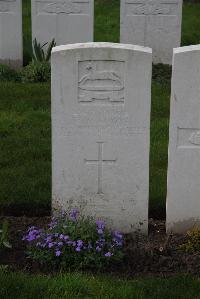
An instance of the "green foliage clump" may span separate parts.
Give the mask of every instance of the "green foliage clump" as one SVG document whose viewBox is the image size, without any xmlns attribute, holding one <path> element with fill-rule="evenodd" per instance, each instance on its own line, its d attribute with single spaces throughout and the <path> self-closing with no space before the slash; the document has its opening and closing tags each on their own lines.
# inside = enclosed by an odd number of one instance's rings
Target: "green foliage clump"
<svg viewBox="0 0 200 299">
<path fill-rule="evenodd" d="M 38 62 L 42 62 L 46 61 L 46 62 L 50 61 L 52 48 L 56 46 L 55 39 L 54 39 L 50 42 L 48 47 L 47 48 L 45 52 L 44 48 L 47 44 L 48 46 L 48 43 L 44 43 L 42 46 L 35 38 L 33 41 L 33 53 L 32 55 L 33 61 Z"/>
<path fill-rule="evenodd" d="M 0 229 L 0 249 L 5 248 L 11 248 L 11 245 L 8 240 L 8 223 L 6 220 L 3 222 L 2 229 Z"/>
<path fill-rule="evenodd" d="M 28 257 L 47 267 L 52 267 L 55 269 L 62 269 L 73 268 L 77 269 L 88 268 L 101 269 L 112 264 L 122 262 L 123 256 L 123 235 L 118 231 L 111 231 L 107 229 L 104 221 L 100 220 L 95 221 L 91 218 L 80 217 L 77 209 L 73 209 L 68 215 L 64 214 L 56 218 L 52 219 L 48 226 L 41 229 L 34 227 L 30 227 L 23 238 L 28 244 Z"/>
<path fill-rule="evenodd" d="M 198 228 L 193 228 L 193 229 L 187 232 L 187 240 L 185 244 L 180 245 L 180 248 L 186 252 L 190 253 L 194 253 L 196 252 L 200 253 L 200 229 Z"/>
<path fill-rule="evenodd" d="M 49 62 L 33 62 L 31 63 L 25 67 L 23 69 L 21 73 L 22 81 L 24 83 L 33 83 L 42 82 L 46 82 L 50 81 L 51 75 L 51 67 Z"/>
<path fill-rule="evenodd" d="M 17 71 L 13 69 L 6 65 L 0 64 L 0 82 L 4 82 L 8 81 L 15 82 L 19 82 L 20 80 L 20 73 Z"/>
</svg>

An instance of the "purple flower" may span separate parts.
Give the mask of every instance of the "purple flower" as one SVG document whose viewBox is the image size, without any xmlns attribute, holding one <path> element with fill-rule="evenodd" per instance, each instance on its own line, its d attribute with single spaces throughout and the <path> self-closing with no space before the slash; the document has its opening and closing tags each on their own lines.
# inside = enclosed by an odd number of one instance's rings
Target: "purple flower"
<svg viewBox="0 0 200 299">
<path fill-rule="evenodd" d="M 63 242 L 58 242 L 58 246 L 63 246 Z"/>
<path fill-rule="evenodd" d="M 25 239 L 29 242 L 30 242 L 36 239 L 36 236 L 34 235 L 30 235 Z"/>
<path fill-rule="evenodd" d="M 82 251 L 81 250 L 80 246 L 79 248 L 78 246 L 75 250 L 78 252 Z"/>
<path fill-rule="evenodd" d="M 98 245 L 99 244 L 102 246 L 104 246 L 105 242 L 105 239 L 104 238 L 100 238 L 98 241 Z"/>
<path fill-rule="evenodd" d="M 47 241 L 48 243 L 52 241 L 52 237 L 50 236 L 49 235 L 46 239 L 46 243 Z"/>
<path fill-rule="evenodd" d="M 70 220 L 75 221 L 77 220 L 77 218 L 79 211 L 77 208 L 75 208 L 70 211 L 69 216 Z"/>
<path fill-rule="evenodd" d="M 97 227 L 100 229 L 104 229 L 105 227 L 105 221 L 101 220 L 97 220 L 96 223 Z"/>
<path fill-rule="evenodd" d="M 80 247 L 84 246 L 83 245 L 83 241 L 82 240 L 78 240 L 77 242 L 77 246 Z"/>
<path fill-rule="evenodd" d="M 58 258 L 61 254 L 61 251 L 60 250 L 56 250 L 55 256 L 56 255 Z"/>
<path fill-rule="evenodd" d="M 89 242 L 88 245 L 89 246 L 86 248 L 91 249 L 93 248 L 92 243 L 93 242 Z"/>
<path fill-rule="evenodd" d="M 124 242 L 115 240 L 115 245 L 119 247 L 120 247 L 124 244 L 122 243 Z M 114 246 L 113 245 L 113 247 L 114 247 Z"/>
<path fill-rule="evenodd" d="M 40 236 L 41 230 L 34 229 L 36 228 L 34 227 L 30 227 L 28 231 L 28 234 L 22 238 L 24 239 L 22 240 L 28 240 L 26 241 L 31 242 L 39 238 L 40 238 Z"/>
<path fill-rule="evenodd" d="M 53 220 L 51 220 L 53 221 L 49 223 L 48 226 L 50 230 L 54 229 L 56 227 L 57 223 L 57 221 Z"/>
<path fill-rule="evenodd" d="M 98 252 L 102 251 L 101 250 L 101 249 L 98 245 L 96 248 L 97 253 Z"/>
<path fill-rule="evenodd" d="M 106 257 L 110 257 L 114 255 L 110 252 L 108 252 L 103 255 Z"/>
<path fill-rule="evenodd" d="M 48 245 L 48 248 L 52 248 L 54 245 L 51 241 Z"/>
<path fill-rule="evenodd" d="M 65 236 L 62 238 L 66 241 L 67 240 L 69 240 L 69 236 L 65 235 L 67 236 Z"/>
<path fill-rule="evenodd" d="M 114 237 L 113 240 L 116 246 L 121 247 L 123 244 L 123 235 L 118 231 L 114 231 L 113 234 Z"/>
<path fill-rule="evenodd" d="M 113 233 L 114 237 L 118 239 L 122 239 L 123 237 L 123 235 L 118 231 L 114 231 Z"/>
</svg>

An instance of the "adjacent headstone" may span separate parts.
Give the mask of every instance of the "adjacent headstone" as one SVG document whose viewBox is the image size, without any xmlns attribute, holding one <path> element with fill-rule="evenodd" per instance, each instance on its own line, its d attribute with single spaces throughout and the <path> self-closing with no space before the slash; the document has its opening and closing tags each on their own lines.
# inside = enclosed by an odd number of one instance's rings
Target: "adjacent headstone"
<svg viewBox="0 0 200 299">
<path fill-rule="evenodd" d="M 93 0 L 32 0 L 32 40 L 36 39 L 36 40 L 42 44 L 49 42 L 48 43 L 55 39 L 56 45 L 60 45 L 72 43 L 85 42 L 93 42 L 93 24 L 94 4 Z"/>
<path fill-rule="evenodd" d="M 180 46 L 181 34 L 182 6 L 182 0 L 121 0 L 121 42 L 134 44 L 151 47 L 153 50 L 153 62 L 158 63 L 171 64 L 172 62 L 173 48 Z"/>
<path fill-rule="evenodd" d="M 151 70 L 152 58 L 151 49 L 137 46 L 105 43 L 88 43 L 56 47 L 52 51 L 52 116 L 53 168 L 53 209 L 67 210 L 73 207 L 81 208 L 82 214 L 105 219 L 111 227 L 127 232 L 139 230 L 143 233 L 147 233 L 148 221 L 149 164 L 149 139 L 150 117 L 151 83 Z"/>
<path fill-rule="evenodd" d="M 168 187 L 167 196 L 167 231 L 170 232 L 182 233 L 194 226 L 200 226 L 200 45 L 192 46 L 174 49 L 172 87 L 170 124 L 169 145 Z"/>
<path fill-rule="evenodd" d="M 3 1 L 1 0 L 0 3 L 0 63 L 9 65 L 16 68 L 22 66 L 23 55 L 22 36 L 22 9 L 21 0 L 7 0 Z"/>
</svg>

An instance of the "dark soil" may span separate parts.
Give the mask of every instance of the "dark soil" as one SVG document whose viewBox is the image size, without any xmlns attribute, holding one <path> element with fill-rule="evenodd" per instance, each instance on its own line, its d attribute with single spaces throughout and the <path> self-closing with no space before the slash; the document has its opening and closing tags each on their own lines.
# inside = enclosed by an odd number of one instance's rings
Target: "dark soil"
<svg viewBox="0 0 200 299">
<path fill-rule="evenodd" d="M 186 236 L 182 235 L 171 235 L 167 236 L 165 232 L 165 221 L 157 221 L 150 219 L 149 224 L 149 237 L 126 236 L 125 257 L 124 265 L 120 265 L 111 269 L 109 267 L 109 273 L 129 277 L 142 274 L 169 275 L 177 273 L 185 273 L 200 274 L 200 253 L 191 254 L 183 252 L 179 249 L 179 245 L 186 241 Z M 12 249 L 6 249 L 0 256 L 0 265 L 8 265 L 13 270 L 21 270 L 35 273 L 46 272 L 41 267 L 27 258 L 25 253 L 26 249 L 26 245 L 22 238 L 28 227 L 34 225 L 42 228 L 45 224 L 49 223 L 50 217 L 36 217 L 32 218 L 24 217 L 6 217 L 9 222 L 9 239 L 12 245 Z M 0 217 L 0 224 L 5 218 Z"/>
</svg>

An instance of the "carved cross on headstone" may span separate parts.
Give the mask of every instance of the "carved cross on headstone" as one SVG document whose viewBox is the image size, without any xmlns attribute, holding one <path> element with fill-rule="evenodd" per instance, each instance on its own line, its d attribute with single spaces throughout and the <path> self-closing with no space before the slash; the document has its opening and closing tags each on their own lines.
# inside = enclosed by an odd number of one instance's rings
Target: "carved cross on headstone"
<svg viewBox="0 0 200 299">
<path fill-rule="evenodd" d="M 144 46 L 148 46 L 147 39 L 148 31 L 147 33 L 148 21 L 148 17 L 154 15 L 154 16 L 165 15 L 172 15 L 173 13 L 172 5 L 178 5 L 178 1 L 176 0 L 168 0 L 164 1 L 158 0 L 143 0 L 139 1 L 135 0 L 126 0 L 126 5 L 130 6 L 130 8 L 127 8 L 129 15 L 144 17 L 145 21 L 144 28 Z"/>
<path fill-rule="evenodd" d="M 102 180 L 103 172 L 103 165 L 106 164 L 112 164 L 118 160 L 116 159 L 104 159 L 103 156 L 103 148 L 104 142 L 100 141 L 97 142 L 98 146 L 98 159 L 94 159 L 88 160 L 90 159 L 85 159 L 85 162 L 91 164 L 96 164 L 98 168 L 98 190 L 97 194 L 103 194 Z"/>
</svg>

